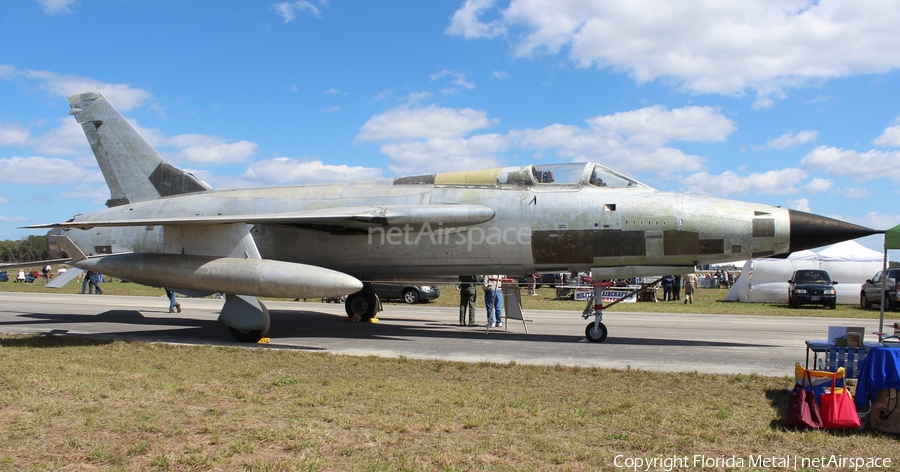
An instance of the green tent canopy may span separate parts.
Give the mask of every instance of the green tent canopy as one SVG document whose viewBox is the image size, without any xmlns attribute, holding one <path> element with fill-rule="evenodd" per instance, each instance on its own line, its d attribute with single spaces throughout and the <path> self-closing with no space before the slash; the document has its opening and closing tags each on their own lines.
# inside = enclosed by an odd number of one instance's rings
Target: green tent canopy
<svg viewBox="0 0 900 472">
<path fill-rule="evenodd" d="M 900 224 L 885 231 L 885 235 L 884 244 L 885 250 L 892 249 L 900 249 Z"/>
</svg>

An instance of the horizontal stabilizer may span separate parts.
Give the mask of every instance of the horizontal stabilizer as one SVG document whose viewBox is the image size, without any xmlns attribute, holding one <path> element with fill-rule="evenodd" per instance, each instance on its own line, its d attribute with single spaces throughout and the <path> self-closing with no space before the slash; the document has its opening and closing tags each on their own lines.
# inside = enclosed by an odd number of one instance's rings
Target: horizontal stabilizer
<svg viewBox="0 0 900 472">
<path fill-rule="evenodd" d="M 29 268 L 42 267 L 46 265 L 50 265 L 67 264 L 73 260 L 70 258 L 65 258 L 63 259 L 57 259 L 37 261 L 26 262 L 16 263 L 0 264 L 0 270 L 6 270 L 22 268 Z"/>
<path fill-rule="evenodd" d="M 294 212 L 266 214 L 214 215 L 193 215 L 134 219 L 78 221 L 35 225 L 24 227 L 29 229 L 50 228 L 66 228 L 89 229 L 95 227 L 188 225 L 204 225 L 234 223 L 333 226 L 363 229 L 375 227 L 431 224 L 447 227 L 477 225 L 491 220 L 494 216 L 494 211 L 487 206 L 447 204 L 443 205 L 403 205 L 372 207 L 331 208 Z"/>
<path fill-rule="evenodd" d="M 69 282 L 74 279 L 78 277 L 83 271 L 82 269 L 75 267 L 68 269 L 64 272 L 56 277 L 52 281 L 45 285 L 45 287 L 50 288 L 61 288 Z"/>
</svg>

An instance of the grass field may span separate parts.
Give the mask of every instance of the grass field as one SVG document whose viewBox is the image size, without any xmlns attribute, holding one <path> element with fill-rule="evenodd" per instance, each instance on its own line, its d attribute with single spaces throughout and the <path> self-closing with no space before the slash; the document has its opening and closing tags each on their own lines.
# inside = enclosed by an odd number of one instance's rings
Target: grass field
<svg viewBox="0 0 900 472">
<path fill-rule="evenodd" d="M 834 455 L 838 458 L 891 458 L 895 469 L 900 460 L 896 437 L 870 432 L 789 431 L 782 428 L 792 378 L 736 375 L 717 375 L 480 363 L 476 364 L 344 356 L 288 350 L 170 345 L 63 337 L 0 336 L 0 470 L 447 470 L 624 470 L 615 466 L 637 458 L 689 457 L 688 466 L 676 470 L 726 470 L 725 459 L 742 460 L 734 470 L 779 470 L 783 467 L 753 467 L 753 459 L 786 457 L 804 471 L 803 460 Z M 813 307 L 794 310 L 783 305 L 724 303 L 725 290 L 705 289 L 693 305 L 660 302 L 618 305 L 614 310 L 819 316 L 878 317 L 878 311 L 845 306 L 832 311 Z M 527 308 L 582 310 L 584 303 L 556 299 L 549 288 L 536 297 L 522 296 Z M 105 283 L 104 290 L 110 294 L 162 296 L 162 290 L 128 283 Z M 432 305 L 457 306 L 455 287 L 442 285 L 443 295 Z M 0 283 L 0 290 L 45 291 L 40 285 Z M 81 289 L 73 283 L 60 290 L 74 293 Z"/>
<path fill-rule="evenodd" d="M 896 438 L 872 432 L 787 431 L 782 428 L 791 379 L 740 375 L 673 374 L 627 370 L 460 363 L 327 355 L 289 350 L 180 346 L 73 338 L 0 336 L 0 431 L 0 470 L 613 470 L 626 459 L 701 455 L 711 460 L 735 457 L 746 461 L 738 470 L 747 470 L 755 457 L 789 457 L 795 460 L 831 455 L 900 460 Z M 726 467 L 691 466 L 691 470 L 722 470 Z"/>
</svg>

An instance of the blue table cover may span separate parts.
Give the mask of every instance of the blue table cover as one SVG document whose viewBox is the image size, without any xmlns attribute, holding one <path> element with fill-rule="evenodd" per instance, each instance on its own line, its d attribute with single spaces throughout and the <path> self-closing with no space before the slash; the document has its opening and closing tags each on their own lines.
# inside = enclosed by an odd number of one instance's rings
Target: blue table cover
<svg viewBox="0 0 900 472">
<path fill-rule="evenodd" d="M 867 355 L 860 365 L 858 375 L 858 381 L 856 390 L 855 403 L 859 411 L 867 411 L 869 402 L 873 399 L 879 391 L 888 388 L 900 389 L 900 348 L 874 347 L 868 351 Z"/>
</svg>

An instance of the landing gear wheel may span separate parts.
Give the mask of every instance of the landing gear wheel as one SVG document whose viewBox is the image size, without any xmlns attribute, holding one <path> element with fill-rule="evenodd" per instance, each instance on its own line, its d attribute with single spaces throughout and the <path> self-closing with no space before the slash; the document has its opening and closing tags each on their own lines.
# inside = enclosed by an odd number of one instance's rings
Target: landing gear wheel
<svg viewBox="0 0 900 472">
<path fill-rule="evenodd" d="M 865 293 L 866 292 L 861 292 L 860 297 L 860 306 L 865 309 L 871 308 L 872 304 L 869 302 Z"/>
<path fill-rule="evenodd" d="M 239 342 L 250 343 L 256 343 L 260 341 L 265 335 L 264 330 L 238 330 L 229 326 L 229 330 L 234 338 Z"/>
<path fill-rule="evenodd" d="M 376 316 L 377 310 L 377 299 L 374 293 L 370 290 L 364 288 L 359 292 L 349 295 L 345 304 L 345 310 L 351 321 L 367 321 Z"/>
<path fill-rule="evenodd" d="M 256 297 L 230 294 L 225 294 L 226 300 L 218 320 L 228 326 L 232 335 L 238 342 L 247 343 L 256 343 L 268 335 L 271 322 L 268 310 Z M 233 327 L 238 325 L 240 328 Z"/>
<path fill-rule="evenodd" d="M 419 299 L 418 293 L 416 291 L 411 289 L 406 289 L 402 295 L 402 299 L 405 303 L 409 304 L 413 304 L 418 303 Z"/>
<path fill-rule="evenodd" d="M 595 323 L 591 321 L 586 327 L 585 333 L 585 337 L 591 342 L 603 342 L 606 338 L 608 334 L 608 330 L 603 323 L 599 323 L 597 328 L 595 328 Z"/>
</svg>

